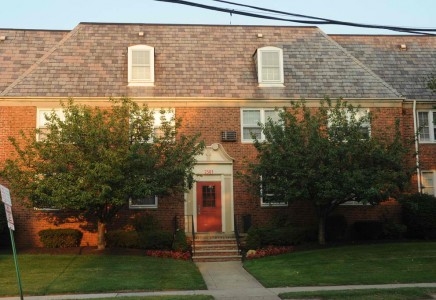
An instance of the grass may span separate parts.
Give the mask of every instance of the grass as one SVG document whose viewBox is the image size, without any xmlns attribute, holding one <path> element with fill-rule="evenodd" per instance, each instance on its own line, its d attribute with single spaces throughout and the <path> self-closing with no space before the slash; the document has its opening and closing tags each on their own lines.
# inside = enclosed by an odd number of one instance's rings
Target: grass
<svg viewBox="0 0 436 300">
<path fill-rule="evenodd" d="M 427 299 L 433 299 L 430 294 L 436 294 L 436 289 L 428 288 L 400 288 L 398 289 L 376 289 L 358 290 L 336 291 L 324 291 L 308 292 L 288 293 L 279 294 L 280 299 L 305 299 L 338 300 L 404 300 Z"/>
<path fill-rule="evenodd" d="M 245 268 L 266 287 L 307 286 L 343 285 L 364 284 L 409 283 L 434 282 L 436 275 L 436 242 L 423 242 L 421 243 L 399 243 L 337 247 L 326 249 L 296 252 L 253 260 L 249 260 L 244 263 Z"/>
<path fill-rule="evenodd" d="M 183 290 L 195 290 L 206 289 L 206 285 L 195 264 L 189 261 L 176 260 L 133 255 L 49 255 L 45 254 L 33 255 L 18 255 L 23 291 L 25 295 L 71 294 L 78 293 L 92 293 L 138 291 Z M 18 295 L 18 287 L 12 255 L 0 255 L 0 296 Z"/>
</svg>

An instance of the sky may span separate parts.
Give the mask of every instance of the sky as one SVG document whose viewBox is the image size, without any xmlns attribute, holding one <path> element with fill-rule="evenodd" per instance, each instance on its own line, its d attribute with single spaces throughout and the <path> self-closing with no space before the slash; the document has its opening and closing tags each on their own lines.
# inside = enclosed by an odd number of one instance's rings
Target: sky
<svg viewBox="0 0 436 300">
<path fill-rule="evenodd" d="M 183 5 L 152 0 L 2 0 L 0 6 L 0 28 L 27 29 L 41 29 L 72 30 L 79 22 L 130 23 L 189 24 L 250 25 L 306 26 L 303 24 L 280 21 L 266 20 L 207 10 Z M 229 0 L 234 2 L 294 13 L 351 22 L 370 24 L 430 28 L 436 28 L 436 0 Z M 331 25 L 318 25 L 327 34 L 398 34 L 391 31 Z M 212 0 L 187 0 L 207 5 L 254 12 L 250 9 L 216 2 Z"/>
</svg>

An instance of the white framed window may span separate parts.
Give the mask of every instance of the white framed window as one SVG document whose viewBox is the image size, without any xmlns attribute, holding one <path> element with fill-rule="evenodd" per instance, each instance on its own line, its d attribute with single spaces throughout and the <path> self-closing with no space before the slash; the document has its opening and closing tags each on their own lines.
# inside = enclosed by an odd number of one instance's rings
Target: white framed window
<svg viewBox="0 0 436 300">
<path fill-rule="evenodd" d="M 365 108 L 358 108 L 356 111 L 354 116 L 356 121 L 360 121 L 364 118 L 367 120 L 362 121 L 360 125 L 359 131 L 361 132 L 364 139 L 369 139 L 371 136 L 371 125 L 368 116 L 370 112 L 369 109 Z M 352 116 L 351 112 L 347 111 L 346 114 L 347 121 L 350 122 L 352 117 Z M 330 119 L 328 121 L 328 127 L 330 128 L 332 127 L 332 123 Z"/>
<path fill-rule="evenodd" d="M 169 122 L 173 127 L 175 124 L 175 113 L 174 109 L 165 109 L 167 110 L 159 109 L 153 109 L 151 112 L 153 116 L 153 128 L 148 140 L 146 141 L 136 136 L 141 134 L 141 128 L 140 122 L 135 122 L 135 120 L 139 120 L 139 116 L 132 116 L 130 120 L 130 126 L 132 142 L 138 142 L 142 143 L 144 142 L 153 143 L 155 137 L 162 137 L 164 133 L 162 127 L 163 120 Z"/>
<path fill-rule="evenodd" d="M 418 111 L 417 116 L 418 121 L 419 139 L 420 142 L 436 142 L 436 110 L 431 110 L 427 111 Z"/>
<path fill-rule="evenodd" d="M 154 75 L 154 48 L 150 46 L 144 45 L 136 45 L 128 48 L 128 86 L 153 86 L 155 78 Z"/>
<path fill-rule="evenodd" d="M 436 171 L 421 171 L 421 179 L 422 193 L 423 193 L 431 195 L 436 196 L 436 189 L 435 185 L 436 183 Z"/>
<path fill-rule="evenodd" d="M 281 48 L 273 47 L 261 47 L 263 48 L 258 48 L 254 56 L 256 64 L 259 86 L 270 87 L 280 86 L 284 86 L 284 79 L 283 56 L 283 51 Z"/>
<path fill-rule="evenodd" d="M 262 175 L 260 178 L 261 185 L 260 186 L 260 196 L 261 194 L 260 201 L 261 207 L 275 207 L 280 206 L 284 207 L 289 205 L 285 202 L 281 202 L 271 200 L 274 196 L 274 194 L 272 191 L 268 190 L 268 186 L 264 181 Z"/>
<path fill-rule="evenodd" d="M 48 129 L 49 121 L 46 119 L 54 112 L 63 122 L 65 119 L 64 113 L 62 108 L 43 108 L 39 109 L 38 107 L 37 114 L 37 128 L 40 132 L 37 136 L 37 140 L 42 142 L 45 138 L 48 132 Z"/>
<path fill-rule="evenodd" d="M 263 109 L 255 108 L 245 108 L 241 110 L 241 131 L 242 142 L 251 143 L 253 142 L 252 134 L 254 134 L 258 140 L 262 141 L 266 139 L 261 129 L 260 124 L 264 124 L 270 119 L 274 121 L 279 121 L 279 111 L 273 108 L 261 108 Z"/>
<path fill-rule="evenodd" d="M 154 195 L 155 196 L 147 196 L 142 198 L 134 199 L 129 199 L 129 209 L 138 209 L 157 208 L 158 206 L 158 196 Z"/>
</svg>

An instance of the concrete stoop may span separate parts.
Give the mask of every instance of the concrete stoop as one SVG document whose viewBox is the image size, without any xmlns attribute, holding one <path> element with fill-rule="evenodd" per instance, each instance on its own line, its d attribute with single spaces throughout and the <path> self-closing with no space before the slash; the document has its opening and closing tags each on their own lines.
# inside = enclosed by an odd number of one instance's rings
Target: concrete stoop
<svg viewBox="0 0 436 300">
<path fill-rule="evenodd" d="M 235 235 L 234 234 L 218 233 L 197 233 L 195 236 L 195 246 L 193 250 L 193 262 L 212 262 L 235 261 L 241 261 L 242 257 L 239 252 Z"/>
</svg>

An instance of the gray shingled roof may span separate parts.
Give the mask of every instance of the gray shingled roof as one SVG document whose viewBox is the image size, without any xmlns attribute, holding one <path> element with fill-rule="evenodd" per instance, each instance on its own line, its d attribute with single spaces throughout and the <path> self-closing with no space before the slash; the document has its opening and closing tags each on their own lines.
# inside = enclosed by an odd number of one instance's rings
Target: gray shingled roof
<svg viewBox="0 0 436 300">
<path fill-rule="evenodd" d="M 69 31 L 26 30 L 4 29 L 0 29 L 0 36 L 4 36 L 6 40 L 0 42 L 0 91 L 2 91 L 11 84 L 22 74 L 28 69 L 51 48 L 63 38 Z"/>
<path fill-rule="evenodd" d="M 428 75 L 436 73 L 436 37 L 432 36 L 372 36 L 338 35 L 332 35 L 331 37 L 355 57 L 374 71 L 377 75 L 390 84 L 404 96 L 410 99 L 435 99 L 435 95 L 425 87 L 425 82 Z M 406 50 L 400 50 L 401 44 L 406 45 Z"/>
<path fill-rule="evenodd" d="M 272 98 L 315 98 L 324 96 L 352 98 L 399 98 L 399 93 L 316 27 L 229 26 L 185 25 L 117 24 L 81 23 L 65 36 L 58 34 L 57 40 L 63 39 L 49 50 L 45 49 L 46 54 L 18 77 L 16 73 L 10 78 L 18 78 L 5 89 L 0 96 L 19 97 L 23 96 L 54 97 L 97 97 L 122 96 L 163 97 L 219 97 L 267 99 Z M 284 58 L 285 88 L 258 88 L 253 55 L 258 47 L 274 46 L 283 48 Z M 127 47 L 139 44 L 144 44 L 155 47 L 155 87 L 127 87 Z M 0 42 L 0 50 L 10 41 Z M 137 35 L 139 31 L 144 32 L 144 36 Z M 262 34 L 264 38 L 257 38 L 258 33 Z"/>
</svg>

